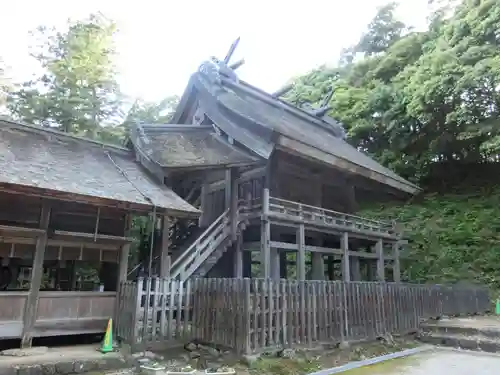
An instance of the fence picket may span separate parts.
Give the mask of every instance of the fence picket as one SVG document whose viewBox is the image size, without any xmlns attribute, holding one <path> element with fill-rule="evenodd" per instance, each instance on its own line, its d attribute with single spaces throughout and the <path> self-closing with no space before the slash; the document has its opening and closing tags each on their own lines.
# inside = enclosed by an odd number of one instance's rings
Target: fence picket
<svg viewBox="0 0 500 375">
<path fill-rule="evenodd" d="M 184 282 L 166 278 L 138 278 L 137 282 L 126 281 L 121 283 L 117 303 L 116 332 L 121 339 L 132 344 L 159 342 L 183 341 L 196 339 L 231 348 L 241 353 L 249 353 L 301 344 L 313 345 L 322 342 L 336 342 L 360 339 L 370 339 L 390 333 L 405 333 L 417 329 L 422 320 L 447 314 L 452 315 L 485 313 L 490 308 L 487 288 L 438 285 L 414 285 L 410 284 L 327 281 L 308 281 L 245 279 L 195 279 Z"/>
</svg>

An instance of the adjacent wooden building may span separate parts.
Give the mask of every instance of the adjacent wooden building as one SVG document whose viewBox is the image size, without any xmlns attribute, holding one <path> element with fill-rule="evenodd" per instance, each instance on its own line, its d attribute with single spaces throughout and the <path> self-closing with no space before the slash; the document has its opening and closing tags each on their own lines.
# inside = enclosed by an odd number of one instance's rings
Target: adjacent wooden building
<svg viewBox="0 0 500 375">
<path fill-rule="evenodd" d="M 345 142 L 343 126 L 327 115 L 328 108 L 298 108 L 280 99 L 279 94 L 269 94 L 241 80 L 227 63 L 212 59 L 204 63 L 190 79 L 171 124 L 160 125 L 136 124 L 131 130 L 129 146 L 146 169 L 184 197 L 196 190 L 200 197 L 200 227 L 206 229 L 192 244 L 172 253 L 170 276 L 184 280 L 194 276 L 288 278 L 325 280 L 400 280 L 399 250 L 403 237 L 402 229 L 395 223 L 372 220 L 354 215 L 360 203 L 392 199 L 407 199 L 420 189 Z"/>
<path fill-rule="evenodd" d="M 126 278 L 131 239 L 128 233 L 132 215 L 155 215 L 158 219 L 166 217 L 198 217 L 199 211 L 182 199 L 148 172 L 136 159 L 130 150 L 83 139 L 47 129 L 0 120 L 0 256 L 1 260 L 0 287 L 0 338 L 20 338 L 23 346 L 30 346 L 33 337 L 103 332 L 107 321 L 115 313 L 117 285 Z M 92 279 L 86 272 L 98 272 Z"/>
</svg>

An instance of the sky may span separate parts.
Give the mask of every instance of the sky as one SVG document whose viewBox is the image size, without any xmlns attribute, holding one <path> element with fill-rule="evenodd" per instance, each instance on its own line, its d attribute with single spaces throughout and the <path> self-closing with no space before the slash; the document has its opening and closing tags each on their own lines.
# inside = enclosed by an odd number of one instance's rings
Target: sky
<svg viewBox="0 0 500 375">
<path fill-rule="evenodd" d="M 61 0 L 17 0 L 3 5 L 0 15 L 0 55 L 9 67 L 9 75 L 15 81 L 27 80 L 38 71 L 37 63 L 29 55 L 30 31 L 41 25 L 63 27 L 68 19 L 81 19 L 92 13 L 100 12 L 117 22 L 119 30 L 116 36 L 118 80 L 123 91 L 131 97 L 154 101 L 172 94 L 181 94 L 191 73 L 195 71 L 201 62 L 211 56 L 223 58 L 231 44 L 238 36 L 242 38 L 232 61 L 245 57 L 246 64 L 237 70 L 241 78 L 267 91 L 274 91 L 292 77 L 303 74 L 320 65 L 337 62 L 341 49 L 355 43 L 375 13 L 378 6 L 385 4 L 388 0 L 297 0 L 293 1 L 275 0 L 144 0 L 140 1 L 94 0 L 75 1 Z M 397 16 L 406 23 L 418 29 L 424 27 L 428 12 L 427 0 L 401 0 Z"/>
</svg>

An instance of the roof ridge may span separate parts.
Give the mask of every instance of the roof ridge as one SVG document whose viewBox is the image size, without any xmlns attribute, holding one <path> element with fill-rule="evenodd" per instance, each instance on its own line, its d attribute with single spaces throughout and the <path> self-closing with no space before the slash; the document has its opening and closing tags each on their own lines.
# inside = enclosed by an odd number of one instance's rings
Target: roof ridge
<svg viewBox="0 0 500 375">
<path fill-rule="evenodd" d="M 138 128 L 140 126 L 142 129 L 150 131 L 153 130 L 163 131 L 167 130 L 189 130 L 193 131 L 198 130 L 204 130 L 211 129 L 213 125 L 203 125 L 181 124 L 137 124 Z"/>
<path fill-rule="evenodd" d="M 335 137 L 345 141 L 343 138 L 336 135 L 332 124 L 322 118 L 315 116 L 301 108 L 279 99 L 259 88 L 241 80 L 237 82 L 221 77 L 222 83 L 228 86 L 233 90 L 238 89 L 245 91 L 247 95 L 251 95 L 260 100 L 267 100 L 269 105 L 272 105 L 273 107 L 287 111 L 293 115 L 300 117 L 308 121 L 315 126 L 317 126 L 332 133 Z M 266 98 L 259 98 L 259 94 L 265 97 Z M 332 118 L 332 120 L 338 122 L 338 121 Z"/>
<path fill-rule="evenodd" d="M 32 124 L 28 124 L 10 119 L 0 115 L 0 123 L 5 123 L 12 127 L 20 129 L 34 133 L 54 135 L 60 137 L 72 140 L 84 142 L 89 144 L 95 147 L 105 148 L 109 148 L 113 151 L 118 151 L 123 152 L 130 153 L 130 150 L 124 147 L 119 146 L 104 142 L 98 141 L 88 138 L 79 136 L 40 126 Z"/>
</svg>

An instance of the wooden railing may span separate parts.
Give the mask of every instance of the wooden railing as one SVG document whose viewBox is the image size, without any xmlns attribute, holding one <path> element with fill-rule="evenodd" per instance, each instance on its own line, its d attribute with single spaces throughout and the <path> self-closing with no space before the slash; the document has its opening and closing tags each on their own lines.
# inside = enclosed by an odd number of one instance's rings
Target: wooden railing
<svg viewBox="0 0 500 375">
<path fill-rule="evenodd" d="M 23 315 L 28 292 L 10 292 L 0 292 L 0 339 L 7 338 L 20 338 L 22 334 L 23 324 Z"/>
<path fill-rule="evenodd" d="M 349 341 L 376 339 L 387 334 L 403 334 L 416 331 L 422 320 L 450 315 L 484 314 L 491 307 L 487 289 L 482 287 L 354 282 L 245 279 L 192 279 L 185 282 L 169 279 L 140 279 L 136 282 L 122 283 L 119 298 L 118 330 L 120 338 L 131 344 L 169 343 L 196 339 L 231 348 L 241 353 L 253 353 L 279 348 Z"/>
<path fill-rule="evenodd" d="M 229 210 L 227 210 L 222 214 L 197 238 L 195 242 L 184 251 L 172 264 L 170 272 L 171 278 L 183 281 L 187 280 L 220 245 L 228 237 L 230 229 L 229 222 Z"/>
<path fill-rule="evenodd" d="M 267 216 L 286 221 L 292 221 L 333 228 L 340 230 L 369 234 L 393 238 L 402 236 L 394 222 L 383 221 L 366 218 L 300 203 L 270 196 L 268 204 L 261 199 L 241 202 L 242 214 L 249 218 L 254 217 L 264 213 L 263 207 L 268 207 Z"/>
</svg>

